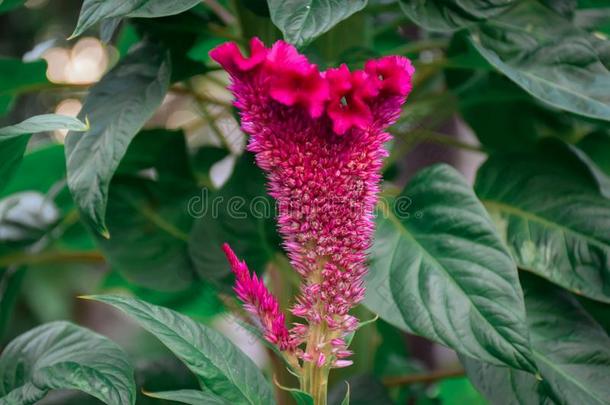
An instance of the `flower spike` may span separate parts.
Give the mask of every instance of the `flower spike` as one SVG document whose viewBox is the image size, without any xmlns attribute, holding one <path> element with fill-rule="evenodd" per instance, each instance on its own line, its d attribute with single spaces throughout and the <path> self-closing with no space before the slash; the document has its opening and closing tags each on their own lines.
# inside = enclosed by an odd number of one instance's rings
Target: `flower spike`
<svg viewBox="0 0 610 405">
<path fill-rule="evenodd" d="M 238 297 L 244 304 L 244 308 L 250 313 L 260 322 L 265 338 L 271 343 L 278 346 L 280 350 L 294 351 L 294 346 L 290 339 L 288 331 L 285 325 L 285 316 L 281 311 L 277 300 L 269 291 L 261 280 L 255 274 L 251 275 L 245 262 L 238 259 L 229 245 L 225 243 L 222 248 L 228 260 L 232 270 L 236 278 L 234 289 Z"/>
<path fill-rule="evenodd" d="M 240 111 L 243 130 L 250 135 L 247 149 L 255 154 L 257 163 L 267 174 L 269 193 L 279 204 L 278 227 L 291 264 L 301 277 L 301 291 L 292 308 L 293 316 L 305 319 L 287 332 L 277 303 L 256 276 L 251 276 L 243 262 L 239 262 L 226 246 L 225 250 L 237 278 L 236 292 L 250 311 L 258 316 L 269 334 L 269 339 L 277 341 L 315 368 L 345 367 L 351 364 L 345 338 L 358 327 L 358 320 L 348 312 L 364 298 L 364 277 L 367 271 L 366 256 L 373 234 L 373 211 L 377 202 L 383 157 L 387 155 L 383 145 L 391 138 L 385 129 L 395 122 L 411 89 L 411 80 L 414 70 L 409 60 L 400 56 L 390 56 L 366 62 L 364 70 L 350 71 L 347 65 L 321 72 L 291 45 L 279 40 L 269 49 L 260 49 L 258 39 L 253 39 L 251 47 L 251 57 L 245 60 L 234 45 L 224 44 L 212 51 L 211 56 L 225 68 L 231 77 L 235 103 Z M 298 347 L 306 342 L 306 348 Z"/>
</svg>

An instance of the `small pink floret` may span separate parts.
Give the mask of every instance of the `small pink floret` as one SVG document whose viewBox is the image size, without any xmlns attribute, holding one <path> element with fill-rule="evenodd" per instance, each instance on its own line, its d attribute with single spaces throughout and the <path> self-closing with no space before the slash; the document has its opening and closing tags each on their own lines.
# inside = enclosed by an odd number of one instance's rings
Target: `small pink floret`
<svg viewBox="0 0 610 405">
<path fill-rule="evenodd" d="M 210 57 L 215 60 L 224 68 L 232 74 L 238 74 L 238 72 L 246 72 L 252 70 L 263 62 L 267 58 L 268 51 L 260 39 L 256 38 L 252 38 L 250 42 L 250 57 L 244 57 L 236 44 L 232 42 L 222 44 L 210 52 Z"/>
<path fill-rule="evenodd" d="M 372 76 L 377 77 L 380 81 L 380 89 L 397 95 L 404 96 L 408 95 L 411 90 L 411 78 L 414 74 L 415 70 L 408 58 L 400 56 L 387 56 L 379 59 L 367 61 L 365 65 L 365 71 Z"/>
</svg>

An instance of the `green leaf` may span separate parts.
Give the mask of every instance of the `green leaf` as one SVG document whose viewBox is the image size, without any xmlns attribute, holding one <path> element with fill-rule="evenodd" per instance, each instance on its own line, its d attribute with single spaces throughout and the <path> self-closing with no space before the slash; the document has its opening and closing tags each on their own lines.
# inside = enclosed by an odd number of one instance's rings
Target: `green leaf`
<svg viewBox="0 0 610 405">
<path fill-rule="evenodd" d="M 155 392 L 145 392 L 146 395 L 153 398 L 161 399 L 178 402 L 191 405 L 229 405 L 230 403 L 219 397 L 213 394 L 202 391 L 194 390 L 179 390 L 175 391 Z"/>
<path fill-rule="evenodd" d="M 184 209 L 191 194 L 179 185 L 166 182 L 160 183 L 146 179 L 119 176 L 114 179 L 110 188 L 107 215 L 107 227 L 112 236 L 109 240 L 99 235 L 95 236 L 96 242 L 111 265 L 129 281 L 140 286 L 162 291 L 178 291 L 187 289 L 195 280 L 195 272 L 188 253 L 188 234 L 192 219 Z"/>
<path fill-rule="evenodd" d="M 585 152 L 581 150 L 577 147 L 572 145 L 566 145 L 570 151 L 580 162 L 588 171 L 597 184 L 600 194 L 607 198 L 610 198 L 610 177 L 600 169 L 597 165 Z"/>
<path fill-rule="evenodd" d="M 610 338 L 606 333 L 581 306 L 576 299 L 563 289 L 555 288 L 539 279 L 530 276 L 524 278 L 525 299 L 534 357 L 543 378 L 553 391 L 553 397 L 569 404 L 607 404 L 610 397 L 610 385 L 607 380 L 610 373 Z"/>
<path fill-rule="evenodd" d="M 65 166 L 64 146 L 57 144 L 45 145 L 28 153 L 23 157 L 23 161 L 15 173 L 10 182 L 4 191 L 0 192 L 0 196 L 4 196 L 18 192 L 30 190 L 38 191 L 42 193 L 47 193 L 59 181 L 64 180 L 66 171 Z M 44 170 L 39 169 L 44 166 Z"/>
<path fill-rule="evenodd" d="M 221 38 L 207 34 L 201 37 L 191 49 L 189 50 L 187 55 L 190 59 L 207 64 L 211 63 L 211 59 L 208 53 L 217 46 L 226 41 L 222 38 Z"/>
<path fill-rule="evenodd" d="M 341 401 L 341 405 L 349 405 L 350 403 L 350 388 L 349 383 L 346 382 L 347 388 L 345 396 L 342 402 Z"/>
<path fill-rule="evenodd" d="M 83 132 L 89 130 L 89 125 L 75 118 L 67 116 L 54 114 L 44 114 L 42 115 L 34 116 L 25 120 L 20 123 L 6 127 L 0 128 L 0 144 L 6 140 L 14 138 L 22 135 L 48 131 L 52 131 L 60 129 L 65 129 L 77 132 Z"/>
<path fill-rule="evenodd" d="M 52 131 L 58 129 L 68 129 L 78 131 L 86 131 L 88 126 L 75 118 L 52 114 L 46 114 L 29 118 L 21 123 L 6 127 L 0 128 L 0 191 L 6 186 L 20 165 L 28 143 L 30 138 L 31 133 L 47 131 Z"/>
<path fill-rule="evenodd" d="M 507 367 L 493 365 L 472 359 L 465 356 L 460 356 L 460 360 L 464 366 L 468 376 L 473 384 L 491 403 L 501 405 L 553 405 L 554 403 L 544 382 L 539 380 L 533 374 Z"/>
<path fill-rule="evenodd" d="M 366 6 L 368 0 L 267 0 L 272 21 L 282 32 L 286 41 L 300 47 L 307 44 L 320 35 L 330 30 L 333 26 Z"/>
<path fill-rule="evenodd" d="M 351 405 L 366 405 L 370 404 L 381 405 L 390 405 L 394 403 L 391 399 L 385 387 L 379 380 L 372 376 L 368 375 L 357 375 L 351 377 L 343 382 L 338 382 L 330 391 L 328 397 L 328 405 L 343 405 L 346 398 L 349 398 Z"/>
<path fill-rule="evenodd" d="M 229 243 L 238 256 L 246 260 L 251 270 L 261 273 L 265 266 L 279 249 L 279 239 L 275 231 L 274 217 L 276 212 L 274 201 L 267 195 L 263 174 L 255 164 L 251 154 L 246 152 L 236 163 L 233 174 L 227 183 L 217 193 L 202 187 L 202 195 L 189 201 L 189 210 L 197 219 L 190 234 L 189 243 L 190 254 L 197 270 L 202 278 L 219 278 L 225 276 L 230 270 L 224 254 L 221 249 L 223 243 Z"/>
<path fill-rule="evenodd" d="M 154 335 L 176 355 L 198 378 L 203 387 L 208 391 L 234 404 L 253 404 L 267 405 L 275 403 L 272 387 L 252 361 L 220 333 L 176 312 L 132 298 L 119 296 L 99 295 L 88 298 L 112 305 L 133 319 L 144 328 Z"/>
<path fill-rule="evenodd" d="M 610 264 L 607 259 L 610 254 L 610 201 L 601 195 L 599 183 L 587 166 L 560 143 L 544 142 L 536 151 L 528 153 L 515 153 L 491 156 L 478 171 L 475 190 L 489 212 L 519 267 L 533 272 L 573 292 L 601 301 L 610 302 L 610 288 L 608 282 L 610 274 Z"/>
<path fill-rule="evenodd" d="M 275 385 L 281 389 L 281 390 L 289 392 L 293 398 L 297 405 L 314 405 L 314 400 L 312 396 L 308 393 L 300 389 L 287 387 L 281 385 L 274 376 L 274 381 Z M 260 331 L 258 334 L 260 335 Z"/>
<path fill-rule="evenodd" d="M 297 405 L 314 405 L 314 401 L 310 394 L 306 392 L 299 389 L 295 388 L 286 387 L 281 385 L 275 380 L 275 384 L 281 389 L 290 393 Z"/>
<path fill-rule="evenodd" d="M 443 405 L 460 405 L 464 404 L 475 405 L 488 405 L 484 398 L 480 395 L 467 378 L 462 377 L 460 378 L 447 378 L 440 381 L 438 385 L 439 393 L 439 398 Z"/>
<path fill-rule="evenodd" d="M 0 13 L 4 13 L 21 6 L 25 3 L 25 0 L 0 0 Z"/>
<path fill-rule="evenodd" d="M 506 13 L 479 26 L 471 35 L 472 43 L 487 61 L 533 96 L 553 106 L 588 117 L 610 120 L 610 45 L 586 32 L 577 29 L 568 21 L 536 2 L 523 2 Z"/>
<path fill-rule="evenodd" d="M 516 267 L 497 234 L 492 222 L 471 189 L 459 173 L 447 165 L 437 165 L 419 172 L 397 199 L 390 202 L 392 208 L 379 214 L 371 260 L 365 304 L 383 318 L 403 328 L 452 348 L 458 352 L 499 365 L 505 365 L 527 370 L 534 370 L 528 341 L 523 300 Z"/>
<path fill-rule="evenodd" d="M 85 0 L 81 9 L 77 25 L 71 37 L 76 37 L 95 24 L 103 20 L 120 17 L 140 17 L 149 18 L 160 17 L 178 14 L 187 10 L 199 4 L 200 0 L 132 0 L 128 1 L 114 0 L 105 1 L 93 0 Z"/>
<path fill-rule="evenodd" d="M 610 176 L 610 133 L 599 131 L 588 135 L 580 141 L 577 145 L 579 149 L 584 151 L 596 164 L 603 171 Z"/>
<path fill-rule="evenodd" d="M 198 185 L 209 188 L 211 190 L 215 188 L 210 174 L 212 166 L 228 156 L 229 155 L 229 151 L 223 148 L 212 146 L 205 146 L 198 149 L 192 157 L 191 160 L 191 165 Z"/>
<path fill-rule="evenodd" d="M 19 167 L 21 163 L 29 141 L 30 136 L 23 136 L 19 137 L 16 137 L 4 140 L 0 137 L 0 192 L 7 185 Z"/>
<path fill-rule="evenodd" d="M 448 52 L 448 57 L 452 68 L 445 71 L 447 82 L 452 91 L 459 95 L 458 100 L 461 116 L 472 129 L 486 150 L 491 151 L 522 151 L 534 146 L 538 139 L 551 136 L 569 139 L 574 133 L 570 118 L 549 109 L 505 76 L 495 71 L 485 72 L 476 66 L 477 60 L 481 59 L 484 66 L 487 63 L 478 53 L 465 35 L 455 34 L 452 39 Z"/>
<path fill-rule="evenodd" d="M 191 176 L 183 133 L 158 130 L 142 132 L 135 137 L 120 165 L 109 189 L 106 218 L 108 230 L 112 236 L 109 240 L 96 234 L 96 242 L 112 266 L 128 280 L 140 286 L 162 291 L 184 291 L 196 281 L 195 271 L 188 253 L 188 234 L 194 221 L 186 208 L 190 197 L 196 194 L 196 186 Z"/>
<path fill-rule="evenodd" d="M 26 272 L 26 268 L 0 268 L 0 285 L 2 285 L 2 291 L 0 291 L 0 340 L 4 340 L 7 329 L 11 326 L 11 322 L 13 318 L 13 311 L 20 295 L 21 295 L 21 289 Z"/>
<path fill-rule="evenodd" d="M 49 83 L 46 77 L 46 72 L 47 66 L 45 61 L 38 61 L 30 63 L 25 63 L 18 59 L 4 58 L 0 57 L 0 95 L 16 94 L 26 90 L 32 90 L 39 86 L 45 85 Z"/>
<path fill-rule="evenodd" d="M 108 237 L 105 221 L 105 215 L 109 183 L 131 140 L 153 114 L 162 101 L 169 85 L 170 69 L 167 52 L 156 46 L 144 43 L 134 49 L 93 87 L 85 101 L 80 116 L 90 118 L 92 123 L 91 129 L 86 134 L 69 133 L 65 143 L 68 183 L 74 199 L 87 218 L 92 221 L 98 232 Z"/>
<path fill-rule="evenodd" d="M 122 349 L 112 341 L 87 329 L 75 325 L 68 322 L 59 321 L 42 325 L 18 337 L 9 344 L 0 357 L 0 401 L 10 405 L 32 404 L 43 398 L 50 389 L 74 389 L 83 391 L 108 404 L 135 404 L 135 385 L 132 367 Z"/>
<path fill-rule="evenodd" d="M 0 57 L 0 116 L 7 114 L 10 110 L 14 102 L 17 95 L 22 92 L 34 90 L 39 87 L 45 86 L 49 84 L 46 74 L 47 68 L 46 62 L 40 61 L 29 63 L 25 63 L 19 59 L 15 59 Z M 6 1 L 0 4 L 0 13 L 2 13 L 3 8 L 16 3 L 15 1 Z"/>
<path fill-rule="evenodd" d="M 451 31 L 472 25 L 498 15 L 504 12 L 514 4 L 516 0 L 404 0 L 400 0 L 400 5 L 405 14 L 414 22 L 427 30 L 434 31 Z"/>
</svg>

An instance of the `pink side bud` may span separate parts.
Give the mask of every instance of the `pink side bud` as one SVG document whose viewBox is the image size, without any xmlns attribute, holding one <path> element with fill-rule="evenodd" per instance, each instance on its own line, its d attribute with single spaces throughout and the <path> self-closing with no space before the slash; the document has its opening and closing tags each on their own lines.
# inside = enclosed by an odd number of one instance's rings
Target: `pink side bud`
<svg viewBox="0 0 610 405">
<path fill-rule="evenodd" d="M 270 292 L 259 278 L 255 275 L 251 276 L 249 271 L 245 262 L 239 260 L 228 244 L 225 243 L 222 248 L 236 277 L 234 290 L 239 298 L 244 304 L 244 308 L 258 319 L 262 327 L 264 336 L 269 342 L 278 346 L 280 350 L 285 350 L 294 351 L 294 344 L 290 338 L 288 329 L 285 325 L 285 316 L 280 310 L 278 301 Z"/>
</svg>

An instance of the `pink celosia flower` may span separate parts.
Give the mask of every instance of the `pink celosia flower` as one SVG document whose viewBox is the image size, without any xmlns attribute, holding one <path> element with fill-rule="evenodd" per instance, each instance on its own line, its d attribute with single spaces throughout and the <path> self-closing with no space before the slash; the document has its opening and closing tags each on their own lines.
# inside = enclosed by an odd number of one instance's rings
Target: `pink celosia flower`
<svg viewBox="0 0 610 405">
<path fill-rule="evenodd" d="M 280 310 L 279 305 L 276 299 L 268 290 L 263 283 L 255 274 L 251 276 L 245 261 L 240 262 L 228 244 L 224 244 L 223 249 L 230 264 L 232 270 L 236 278 L 234 290 L 241 301 L 245 304 L 244 308 L 256 317 L 260 322 L 266 339 L 270 342 L 278 346 L 281 350 L 294 350 L 294 346 L 289 336 L 288 330 L 285 324 L 285 316 Z"/>
<path fill-rule="evenodd" d="M 301 292 L 292 310 L 294 315 L 306 319 L 308 324 L 294 324 L 289 341 L 284 330 L 269 320 L 270 313 L 285 321 L 274 303 L 262 312 L 254 302 L 261 302 L 257 294 L 245 293 L 260 288 L 239 286 L 261 283 L 257 279 L 238 276 L 238 296 L 260 315 L 266 330 L 272 330 L 273 339 L 286 342 L 283 347 L 296 347 L 307 340 L 306 350 L 296 349 L 296 353 L 305 361 L 310 361 L 319 366 L 345 367 L 351 364 L 345 341 L 346 335 L 357 328 L 358 322 L 348 311 L 364 297 L 363 278 L 366 272 L 366 252 L 370 245 L 373 232 L 372 217 L 377 198 L 382 160 L 387 154 L 382 145 L 391 137 L 383 130 L 397 119 L 402 105 L 411 89 L 411 77 L 415 70 L 405 57 L 391 56 L 367 62 L 364 70 L 349 71 L 346 65 L 322 73 L 290 44 L 279 41 L 269 50 L 263 48 L 259 40 L 252 39 L 249 58 L 244 58 L 235 45 L 225 44 L 211 51 L 211 57 L 220 63 L 231 75 L 235 104 L 241 112 L 242 128 L 251 135 L 247 149 L 256 154 L 256 163 L 267 173 L 270 194 L 277 199 L 279 211 L 278 224 L 291 264 L 302 277 Z M 311 327 L 324 326 L 325 333 L 318 336 L 310 335 Z M 246 267 L 230 257 L 234 273 L 237 265 Z"/>
</svg>

